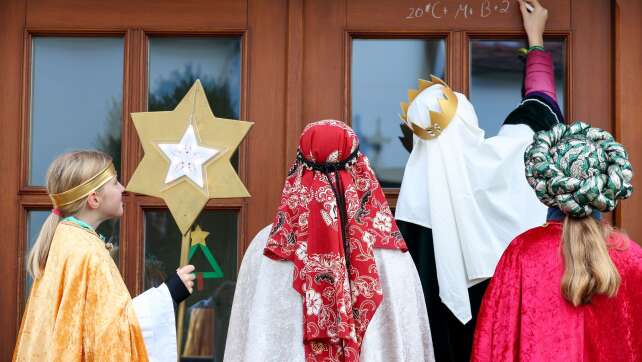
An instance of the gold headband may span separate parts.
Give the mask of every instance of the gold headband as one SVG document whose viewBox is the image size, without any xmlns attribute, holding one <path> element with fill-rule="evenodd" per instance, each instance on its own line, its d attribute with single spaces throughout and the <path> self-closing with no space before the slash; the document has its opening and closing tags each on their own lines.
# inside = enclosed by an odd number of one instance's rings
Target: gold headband
<svg viewBox="0 0 642 362">
<path fill-rule="evenodd" d="M 408 102 L 401 102 L 401 106 L 403 113 L 400 117 L 404 124 L 415 134 L 422 139 L 427 140 L 433 139 L 439 136 L 443 130 L 447 127 L 455 115 L 457 108 L 458 100 L 455 94 L 445 82 L 436 76 L 431 75 L 431 81 L 419 79 L 419 89 L 414 89 L 408 90 Z M 428 88 L 437 84 L 443 85 L 442 91 L 444 98 L 438 100 L 439 104 L 441 108 L 441 112 L 429 111 L 431 124 L 428 128 L 423 128 L 407 119 L 407 114 L 409 106 L 419 93 Z"/>
<path fill-rule="evenodd" d="M 55 208 L 70 204 L 85 197 L 102 186 L 117 175 L 114 165 L 110 162 L 104 169 L 87 181 L 81 184 L 61 193 L 49 195 Z"/>
</svg>

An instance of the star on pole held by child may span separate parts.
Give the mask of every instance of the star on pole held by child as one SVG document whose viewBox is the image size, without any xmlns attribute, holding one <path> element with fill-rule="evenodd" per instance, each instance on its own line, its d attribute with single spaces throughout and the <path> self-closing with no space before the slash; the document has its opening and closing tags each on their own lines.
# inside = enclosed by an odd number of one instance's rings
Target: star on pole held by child
<svg viewBox="0 0 642 362">
<path fill-rule="evenodd" d="M 144 151 L 144 155 L 127 186 L 128 191 L 163 198 L 183 235 L 187 233 L 204 206 L 210 198 L 229 198 L 250 196 L 230 162 L 230 158 L 248 132 L 253 123 L 216 117 L 211 110 L 201 83 L 197 80 L 175 109 L 170 111 L 131 113 L 132 118 Z"/>
<path fill-rule="evenodd" d="M 230 162 L 231 157 L 254 123 L 215 117 L 210 107 L 201 82 L 197 80 L 173 111 L 147 112 L 132 113 L 131 117 L 144 151 L 144 155 L 127 186 L 127 191 L 162 198 L 166 204 L 181 232 L 181 242 L 180 265 L 186 264 L 200 247 L 213 271 L 199 273 L 202 287 L 202 278 L 223 278 L 223 272 L 204 241 L 208 234 L 198 227 L 192 239 L 190 231 L 194 222 L 210 198 L 232 198 L 249 197 L 250 195 Z M 178 329 L 179 351 L 182 339 L 185 302 L 179 306 L 177 325 Z"/>
</svg>

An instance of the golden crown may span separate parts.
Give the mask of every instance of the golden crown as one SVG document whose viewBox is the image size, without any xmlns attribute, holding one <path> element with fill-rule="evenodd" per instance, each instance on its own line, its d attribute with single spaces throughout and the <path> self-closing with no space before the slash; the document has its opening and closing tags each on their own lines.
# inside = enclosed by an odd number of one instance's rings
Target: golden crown
<svg viewBox="0 0 642 362">
<path fill-rule="evenodd" d="M 419 79 L 419 89 L 408 89 L 408 102 L 401 102 L 401 108 L 403 112 L 400 117 L 404 124 L 415 134 L 422 139 L 427 140 L 433 139 L 439 136 L 452 120 L 456 112 L 458 103 L 457 97 L 447 84 L 438 77 L 431 75 L 429 80 Z M 424 90 L 432 86 L 439 84 L 443 86 L 442 90 L 444 98 L 437 100 L 441 108 L 441 112 L 429 111 L 431 126 L 424 128 L 407 119 L 407 114 L 409 106 L 417 96 Z"/>
</svg>

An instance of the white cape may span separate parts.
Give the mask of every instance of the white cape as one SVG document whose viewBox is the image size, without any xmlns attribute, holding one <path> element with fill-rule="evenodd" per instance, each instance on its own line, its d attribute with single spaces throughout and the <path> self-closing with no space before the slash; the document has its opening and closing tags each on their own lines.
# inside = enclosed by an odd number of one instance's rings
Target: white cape
<svg viewBox="0 0 642 362">
<path fill-rule="evenodd" d="M 456 113 L 448 127 L 434 140 L 423 140 L 413 135 L 414 145 L 407 163 L 396 207 L 395 219 L 416 224 L 432 229 L 435 258 L 440 297 L 442 301 L 462 323 L 466 323 L 472 318 L 468 288 L 492 276 L 499 258 L 512 239 L 521 233 L 545 222 L 547 207 L 539 201 L 525 178 L 523 155 L 526 148 L 532 141 L 534 132 L 526 125 L 504 125 L 497 136 L 485 139 L 483 130 L 478 127 L 478 120 L 473 107 L 463 94 L 455 93 L 458 101 Z M 408 120 L 426 128 L 430 123 L 429 110 L 441 111 L 436 99 L 442 98 L 441 85 L 434 85 L 421 92 L 411 104 L 408 110 Z"/>
<path fill-rule="evenodd" d="M 149 289 L 133 299 L 133 304 L 141 329 L 150 362 L 176 362 L 178 359 L 175 318 L 173 301 L 167 287 L 164 283 L 158 287 Z"/>
<path fill-rule="evenodd" d="M 270 361 L 287 362 L 305 361 L 303 341 L 303 298 L 292 288 L 293 263 L 284 261 L 276 261 L 262 255 L 272 226 L 267 226 L 257 234 L 247 250 L 239 271 L 227 337 L 224 362 Z M 383 289 L 384 298 L 368 327 L 362 344 L 361 361 L 371 362 L 378 361 L 395 362 L 434 361 L 432 342 L 423 293 L 417 271 L 410 255 L 396 250 L 375 249 L 376 263 Z"/>
</svg>

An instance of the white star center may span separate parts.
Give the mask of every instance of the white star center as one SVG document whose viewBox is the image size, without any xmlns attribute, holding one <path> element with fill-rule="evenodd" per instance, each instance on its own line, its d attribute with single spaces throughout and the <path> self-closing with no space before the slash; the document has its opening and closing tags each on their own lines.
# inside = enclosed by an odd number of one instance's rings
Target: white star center
<svg viewBox="0 0 642 362">
<path fill-rule="evenodd" d="M 159 144 L 158 146 L 170 161 L 169 169 L 165 181 L 166 185 L 185 175 L 200 187 L 203 188 L 204 184 L 203 175 L 203 164 L 221 152 L 220 150 L 199 146 L 193 125 L 189 125 L 185 133 L 178 144 Z"/>
</svg>

